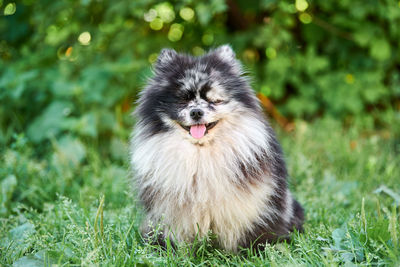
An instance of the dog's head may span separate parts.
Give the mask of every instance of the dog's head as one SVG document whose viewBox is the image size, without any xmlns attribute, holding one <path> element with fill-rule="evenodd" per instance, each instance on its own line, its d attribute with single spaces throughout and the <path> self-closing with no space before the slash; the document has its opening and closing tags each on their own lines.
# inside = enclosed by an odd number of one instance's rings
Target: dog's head
<svg viewBox="0 0 400 267">
<path fill-rule="evenodd" d="M 243 75 L 242 68 L 233 51 L 228 45 L 224 45 L 200 57 L 194 57 L 178 53 L 170 49 L 162 50 L 154 67 L 154 77 L 150 80 L 148 85 L 142 93 L 138 103 L 137 113 L 140 125 L 146 128 L 147 133 L 153 135 L 161 132 L 172 131 L 179 132 L 183 138 L 188 139 L 192 142 L 201 144 L 211 140 L 216 133 L 229 124 L 233 127 L 241 127 L 241 125 L 234 125 L 237 117 L 247 114 L 253 113 L 259 109 L 257 100 L 246 79 Z"/>
</svg>

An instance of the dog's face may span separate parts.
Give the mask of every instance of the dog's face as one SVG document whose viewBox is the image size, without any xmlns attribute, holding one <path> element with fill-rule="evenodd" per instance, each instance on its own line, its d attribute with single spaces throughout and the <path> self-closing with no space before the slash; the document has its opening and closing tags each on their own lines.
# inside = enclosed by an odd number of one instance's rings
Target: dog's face
<svg viewBox="0 0 400 267">
<path fill-rule="evenodd" d="M 243 76 L 240 64 L 235 58 L 235 54 L 229 46 L 222 46 L 201 57 L 193 57 L 177 53 L 173 50 L 162 50 L 155 66 L 155 76 L 144 91 L 139 101 L 138 112 L 140 123 L 147 128 L 150 134 L 155 134 L 159 132 L 172 131 L 180 133 L 182 137 L 188 139 L 193 143 L 203 144 L 211 140 L 218 131 L 222 130 L 224 124 L 232 123 L 235 117 L 258 109 L 257 101 L 252 90 Z"/>
</svg>

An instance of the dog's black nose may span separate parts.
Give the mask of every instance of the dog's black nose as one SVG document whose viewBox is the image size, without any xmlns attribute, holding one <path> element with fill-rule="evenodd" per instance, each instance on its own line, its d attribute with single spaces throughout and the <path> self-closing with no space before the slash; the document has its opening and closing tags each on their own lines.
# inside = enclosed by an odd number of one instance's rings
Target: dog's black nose
<svg viewBox="0 0 400 267">
<path fill-rule="evenodd" d="M 204 112 L 200 109 L 192 109 L 190 112 L 190 117 L 194 120 L 199 120 L 204 114 Z"/>
</svg>

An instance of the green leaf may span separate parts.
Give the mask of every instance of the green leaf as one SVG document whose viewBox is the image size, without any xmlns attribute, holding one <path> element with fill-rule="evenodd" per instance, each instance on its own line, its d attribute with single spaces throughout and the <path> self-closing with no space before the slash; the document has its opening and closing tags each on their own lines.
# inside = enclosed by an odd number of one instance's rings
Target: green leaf
<svg viewBox="0 0 400 267">
<path fill-rule="evenodd" d="M 10 174 L 0 183 L 1 188 L 0 203 L 0 214 L 6 214 L 8 209 L 7 208 L 8 205 L 11 200 L 13 192 L 15 191 L 17 184 L 17 180 L 15 176 L 16 175 Z"/>
<path fill-rule="evenodd" d="M 72 103 L 66 102 L 57 101 L 50 104 L 32 123 L 29 127 L 27 131 L 27 136 L 34 142 L 38 142 L 42 141 L 47 138 L 53 137 L 59 134 L 63 128 L 63 124 L 65 119 L 71 111 L 72 107 Z"/>
<path fill-rule="evenodd" d="M 263 0 L 259 2 L 261 3 L 260 4 L 263 9 L 268 9 L 274 7 L 277 3 L 279 1 L 275 0 Z"/>
<path fill-rule="evenodd" d="M 222 0 L 212 0 L 211 3 L 211 8 L 210 8 L 213 14 L 215 14 L 223 12 L 227 10 L 227 8 L 226 1 Z"/>
<path fill-rule="evenodd" d="M 199 22 L 203 25 L 207 25 L 211 19 L 212 18 L 212 14 L 209 9 L 205 4 L 199 3 L 196 7 L 197 18 L 198 16 Z"/>
<path fill-rule="evenodd" d="M 21 258 L 14 262 L 12 266 L 15 267 L 24 267 L 28 266 L 33 267 L 40 267 L 44 266 L 44 262 L 40 259 L 36 257 L 33 255 L 28 255 Z"/>
<path fill-rule="evenodd" d="M 332 233 L 332 238 L 334 241 L 335 248 L 339 250 L 340 249 L 343 247 L 342 242 L 345 238 L 346 232 L 344 228 L 343 227 L 341 228 L 335 229 Z"/>
<path fill-rule="evenodd" d="M 391 55 L 391 49 L 390 45 L 387 41 L 386 39 L 379 39 L 371 42 L 370 52 L 371 56 L 379 60 L 383 61 L 389 59 L 389 58 Z"/>
<path fill-rule="evenodd" d="M 73 132 L 83 136 L 96 137 L 97 137 L 98 132 L 97 131 L 97 117 L 94 112 L 91 112 L 86 114 L 79 118 L 71 118 L 65 119 L 65 121 L 63 125 L 64 128 L 68 129 Z"/>
<path fill-rule="evenodd" d="M 122 141 L 122 140 L 115 137 L 111 140 L 110 148 L 111 154 L 114 159 L 117 159 L 122 160 L 126 159 L 128 155 L 127 144 L 123 142 Z"/>
<path fill-rule="evenodd" d="M 59 258 L 63 255 L 61 253 L 54 251 L 50 251 L 42 250 L 32 255 L 28 255 L 21 258 L 16 261 L 12 266 L 17 267 L 22 267 L 29 266 L 36 267 L 36 266 L 40 267 L 45 266 L 51 266 L 57 263 Z"/>
<path fill-rule="evenodd" d="M 397 206 L 399 206 L 400 204 L 400 194 L 387 187 L 386 185 L 381 185 L 379 188 L 374 191 L 375 194 L 384 193 L 388 195 L 394 199 Z"/>
<path fill-rule="evenodd" d="M 79 165 L 86 156 L 86 151 L 85 147 L 80 140 L 69 135 L 68 135 L 61 138 L 56 144 L 56 152 L 54 155 L 54 160 L 59 164 L 70 164 L 73 166 Z"/>
<path fill-rule="evenodd" d="M 9 235 L 10 239 L 16 241 L 16 242 L 20 242 L 26 239 L 35 232 L 35 228 L 33 224 L 28 222 L 25 223 L 10 230 Z"/>
</svg>

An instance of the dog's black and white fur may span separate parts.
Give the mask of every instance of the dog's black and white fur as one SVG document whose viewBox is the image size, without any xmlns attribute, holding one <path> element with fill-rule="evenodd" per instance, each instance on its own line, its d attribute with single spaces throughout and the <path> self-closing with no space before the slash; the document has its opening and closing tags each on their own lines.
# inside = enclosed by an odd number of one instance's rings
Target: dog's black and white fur
<svg viewBox="0 0 400 267">
<path fill-rule="evenodd" d="M 131 157 L 136 185 L 146 216 L 142 229 L 144 235 L 149 236 L 155 227 L 160 227 L 162 238 L 168 237 L 175 243 L 193 241 L 197 236 L 202 237 L 211 232 L 216 235 L 220 246 L 229 251 L 237 251 L 239 247 L 250 247 L 254 243 L 261 244 L 287 237 L 294 228 L 301 230 L 303 221 L 303 209 L 293 197 L 287 187 L 287 173 L 280 146 L 271 128 L 265 118 L 255 95 L 243 73 L 242 68 L 230 46 L 224 45 L 200 57 L 179 54 L 169 49 L 162 50 L 154 68 L 154 77 L 150 79 L 146 88 L 141 93 L 135 113 L 138 119 L 132 138 Z"/>
</svg>

